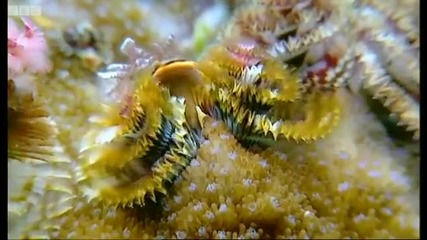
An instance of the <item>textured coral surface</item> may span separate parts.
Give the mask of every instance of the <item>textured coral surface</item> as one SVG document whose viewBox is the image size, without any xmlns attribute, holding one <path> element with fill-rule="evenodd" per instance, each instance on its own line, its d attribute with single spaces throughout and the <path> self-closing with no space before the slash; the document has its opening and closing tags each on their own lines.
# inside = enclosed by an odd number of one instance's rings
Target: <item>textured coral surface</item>
<svg viewBox="0 0 427 240">
<path fill-rule="evenodd" d="M 125 238 L 151 239 L 156 238 L 244 238 L 419 238 L 419 157 L 406 148 L 398 147 L 389 137 L 384 128 L 369 110 L 364 98 L 344 90 L 336 92 L 340 102 L 344 106 L 342 120 L 327 138 L 312 143 L 300 144 L 283 141 L 266 150 L 243 148 L 223 124 L 208 117 L 204 119 L 203 128 L 204 139 L 197 155 L 183 173 L 169 187 L 168 196 L 159 196 L 156 203 L 147 202 L 147 206 L 130 208 L 110 207 L 87 201 L 77 181 L 79 177 L 74 169 L 80 164 L 78 157 L 82 136 L 95 126 L 88 121 L 92 115 L 100 112 L 96 74 L 82 66 L 82 58 L 65 57 L 55 41 L 51 40 L 53 71 L 36 81 L 38 93 L 46 102 L 46 107 L 57 130 L 55 141 L 61 147 L 50 162 L 39 164 L 9 160 L 8 164 L 9 178 L 9 227 L 9 238 L 58 238 L 62 239 Z M 53 16 L 59 12 L 51 11 L 49 18 L 58 19 L 58 23 L 49 23 L 39 19 L 38 23 L 45 23 L 44 29 L 49 37 L 51 29 L 62 27 L 76 20 L 76 16 L 69 16 L 73 11 L 105 29 L 112 29 L 107 41 L 116 50 L 124 37 L 132 36 L 142 45 L 165 38 L 150 33 L 153 19 L 135 10 L 132 4 L 121 7 L 121 11 L 114 9 L 115 3 L 108 7 L 88 1 L 79 1 L 62 16 Z M 168 10 L 166 22 L 174 22 L 174 12 L 186 7 L 185 2 Z M 183 46 L 183 55 L 191 56 L 193 51 Z M 183 14 L 188 19 L 194 18 L 188 11 Z M 150 23 L 138 24 L 149 18 Z M 91 10 L 100 13 L 91 15 Z M 169 28 L 177 28 L 166 23 Z"/>
</svg>

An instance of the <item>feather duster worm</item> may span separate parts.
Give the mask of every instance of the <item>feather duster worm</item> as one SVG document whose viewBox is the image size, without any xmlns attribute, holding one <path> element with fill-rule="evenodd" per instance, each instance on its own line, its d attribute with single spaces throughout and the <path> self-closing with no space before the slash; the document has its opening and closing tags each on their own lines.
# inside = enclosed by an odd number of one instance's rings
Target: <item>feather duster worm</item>
<svg viewBox="0 0 427 240">
<path fill-rule="evenodd" d="M 223 43 L 236 38 L 234 31 L 243 36 L 246 41 L 252 41 L 254 46 L 265 50 L 267 54 L 279 59 L 286 64 L 294 66 L 299 69 L 305 92 L 329 90 L 333 91 L 339 87 L 349 85 L 353 90 L 363 85 L 371 97 L 380 100 L 383 105 L 399 118 L 399 124 L 408 126 L 407 130 L 415 132 L 414 138 L 418 140 L 419 130 L 419 103 L 419 50 L 417 46 L 419 35 L 415 27 L 418 23 L 417 16 L 410 17 L 404 12 L 417 7 L 416 1 L 405 3 L 410 8 L 396 12 L 393 7 L 371 0 L 358 2 L 350 1 L 325 1 L 317 0 L 295 1 L 255 0 L 240 7 L 224 33 Z M 360 45 L 370 51 L 356 49 L 356 53 L 347 47 L 338 55 L 335 51 L 341 47 L 335 44 L 342 45 Z M 323 48 L 322 53 L 315 61 L 308 63 L 307 55 Z M 231 68 L 234 78 L 240 78 L 240 74 L 244 72 L 244 66 Z M 365 63 L 374 57 L 381 66 L 376 63 Z M 384 75 L 389 75 L 394 79 L 386 80 Z M 357 14 L 348 10 L 352 8 L 357 9 Z M 391 5 L 396 6 L 396 2 L 392 0 Z M 302 63 L 294 63 L 298 60 Z"/>
<path fill-rule="evenodd" d="M 249 48 L 245 50 L 244 54 L 237 56 L 232 52 L 218 45 L 207 52 L 206 58 L 201 60 L 197 66 L 212 83 L 222 88 L 237 88 L 239 95 L 257 95 L 265 101 L 294 101 L 299 98 L 301 87 L 299 78 L 294 75 L 293 72 L 288 69 L 279 62 L 266 55 L 256 54 L 256 49 Z"/>
<path fill-rule="evenodd" d="M 378 0 L 364 0 L 360 2 L 365 5 L 368 5 L 373 7 L 386 16 L 390 23 L 392 23 L 396 29 L 398 31 L 405 35 L 406 41 L 411 44 L 414 48 L 419 48 L 419 28 L 420 18 L 418 10 L 420 6 L 420 1 L 402 1 L 394 0 L 385 2 Z"/>
<path fill-rule="evenodd" d="M 397 20 L 378 9 L 374 8 L 378 3 L 371 5 L 364 3 L 367 5 L 362 4 L 359 8 L 361 14 L 366 21 L 360 21 L 357 16 L 353 16 L 355 27 L 359 33 L 358 43 L 356 49 L 357 64 L 361 73 L 364 77 L 361 86 L 367 92 L 369 96 L 380 101 L 380 103 L 399 119 L 398 125 L 405 125 L 407 131 L 414 132 L 413 138 L 418 141 L 419 137 L 420 120 L 419 103 L 420 92 L 419 89 L 420 76 L 419 72 L 419 49 L 413 47 L 404 34 L 394 21 Z"/>
<path fill-rule="evenodd" d="M 158 65 L 153 72 L 153 78 L 161 84 L 169 89 L 171 95 L 185 98 L 185 115 L 187 123 L 195 130 L 201 131 L 201 128 L 196 109 L 198 92 L 203 91 L 203 87 L 207 84 L 206 80 L 201 73 L 195 66 L 195 62 L 183 60 L 172 60 Z"/>
<path fill-rule="evenodd" d="M 340 28 L 342 20 L 332 24 L 328 21 L 334 17 L 331 13 L 330 6 L 321 1 L 263 1 L 258 0 L 242 6 L 236 13 L 224 32 L 223 42 L 236 38 L 236 34 L 241 38 L 242 36 L 254 41 L 260 47 L 267 51 L 270 55 L 275 56 L 286 62 L 292 60 L 303 59 L 305 54 L 312 45 L 320 42 L 336 33 Z"/>
<path fill-rule="evenodd" d="M 198 66 L 202 73 L 211 78 L 214 86 L 211 90 L 211 95 L 215 96 L 215 101 L 210 109 L 204 109 L 209 115 L 222 120 L 226 123 L 230 130 L 242 144 L 248 146 L 254 143 L 267 143 L 280 137 L 297 141 L 309 141 L 323 137 L 331 131 L 339 121 L 340 107 L 333 91 L 319 91 L 313 88 L 308 92 L 304 92 L 299 78 L 295 76 L 293 72 L 287 69 L 279 62 L 266 56 L 250 59 L 257 59 L 256 63 L 251 66 L 246 65 L 220 48 L 213 49 L 205 62 L 201 61 Z M 311 76 L 320 75 L 314 69 Z M 329 70 L 327 64 L 325 71 Z M 331 74 L 331 80 L 334 79 Z"/>
<path fill-rule="evenodd" d="M 11 79 L 8 82 L 8 159 L 12 159 L 22 161 L 47 161 L 52 155 L 52 150 L 54 146 L 52 137 L 55 133 L 54 127 L 48 119 L 49 114 L 48 113 L 43 102 L 36 98 L 32 93 L 22 92 L 15 88 L 15 84 Z"/>
<path fill-rule="evenodd" d="M 44 73 L 50 71 L 51 65 L 48 56 L 48 47 L 43 33 L 30 19 L 23 17 L 21 19 L 24 24 L 24 29 L 20 29 L 13 19 L 8 19 L 8 70 L 9 74 L 14 75 L 24 72 L 31 73 Z"/>
<path fill-rule="evenodd" d="M 290 33 L 295 32 L 298 26 L 294 18 L 287 18 L 283 16 L 283 11 L 267 6 L 255 3 L 254 3 L 244 5 L 238 9 L 237 9 L 235 14 L 226 28 L 224 32 L 224 39 L 235 37 L 233 36 L 246 37 L 255 40 L 258 44 L 265 45 L 270 45 L 277 41 L 280 37 Z"/>
<path fill-rule="evenodd" d="M 411 96 L 406 93 L 399 85 L 392 81 L 392 78 L 387 73 L 385 69 L 381 64 L 381 63 L 371 49 L 364 45 L 359 45 L 359 53 L 362 53 L 359 58 L 359 62 L 364 67 L 363 72 L 366 77 L 362 87 L 367 90 L 368 93 L 373 96 L 374 99 L 378 99 L 382 104 L 398 117 L 399 121 L 398 125 L 402 125 L 407 126 L 407 130 L 415 132 L 413 138 L 418 141 L 420 133 L 420 115 L 418 102 Z"/>
<path fill-rule="evenodd" d="M 338 27 L 326 22 L 311 30 L 299 36 L 290 36 L 284 40 L 278 41 L 271 45 L 267 50 L 269 54 L 280 59 L 285 62 L 290 60 L 294 58 L 307 52 L 310 47 L 315 44 L 320 43 L 327 38 L 332 36 L 338 31 Z"/>
<path fill-rule="evenodd" d="M 333 90 L 328 92 L 315 91 L 306 95 L 303 101 L 299 101 L 294 103 L 278 103 L 272 110 L 273 122 L 265 117 L 260 116 L 255 118 L 255 121 L 260 123 L 256 126 L 262 126 L 262 130 L 272 132 L 276 131 L 277 135 L 285 136 L 286 139 L 290 140 L 310 142 L 324 137 L 331 132 L 334 127 L 338 124 L 341 117 L 341 111 L 342 107 L 336 94 Z"/>
<path fill-rule="evenodd" d="M 169 92 L 160 86 L 158 82 L 153 80 L 151 73 L 145 71 L 137 77 L 135 85 L 136 90 L 132 93 L 132 103 L 128 117 L 120 117 L 120 107 L 110 107 L 108 111 L 109 116 L 101 120 L 105 127 L 101 132 L 89 133 L 86 143 L 81 152 L 81 183 L 85 186 L 83 191 L 89 200 L 96 199 L 113 206 L 121 205 L 126 206 L 143 205 L 147 196 L 155 201 L 155 191 L 166 194 L 165 183 L 172 180 L 189 162 L 195 153 L 197 146 L 193 133 L 189 129 L 185 121 L 184 110 L 184 102 L 183 98 L 170 97 Z"/>
<path fill-rule="evenodd" d="M 355 16 L 355 26 L 361 34 L 359 34 L 359 40 L 365 44 L 370 50 L 376 54 L 378 59 L 382 62 L 388 73 L 392 76 L 394 81 L 403 87 L 409 92 L 415 95 L 419 96 L 419 85 L 420 81 L 419 68 L 419 49 L 411 46 L 410 42 L 396 26 L 392 19 L 378 9 L 375 9 L 368 5 L 359 7 L 363 18 L 367 20 L 367 22 L 363 22 L 357 21 L 359 16 Z"/>
<path fill-rule="evenodd" d="M 277 102 L 274 106 L 258 105 L 252 104 L 250 109 L 247 105 L 246 99 L 238 97 L 234 93 L 224 89 L 219 89 L 215 107 L 209 114 L 210 115 L 225 122 L 230 130 L 243 145 L 249 146 L 255 143 L 262 145 L 268 145 L 279 138 L 284 138 L 288 140 L 310 142 L 326 136 L 339 123 L 341 112 L 341 106 L 335 92 L 313 92 L 305 96 L 304 100 L 290 103 L 282 102 Z"/>
<path fill-rule="evenodd" d="M 238 97 L 226 89 L 218 89 L 216 96 L 214 107 L 209 110 L 208 114 L 216 119 L 222 120 L 226 125 L 230 131 L 243 146 L 248 147 L 255 145 L 266 147 L 272 142 L 267 138 L 267 134 L 257 130 L 262 128 L 255 125 L 255 118 L 256 114 L 254 111 L 248 110 L 242 101 L 240 101 Z M 265 107 L 259 104 L 257 110 L 265 109 Z"/>
</svg>

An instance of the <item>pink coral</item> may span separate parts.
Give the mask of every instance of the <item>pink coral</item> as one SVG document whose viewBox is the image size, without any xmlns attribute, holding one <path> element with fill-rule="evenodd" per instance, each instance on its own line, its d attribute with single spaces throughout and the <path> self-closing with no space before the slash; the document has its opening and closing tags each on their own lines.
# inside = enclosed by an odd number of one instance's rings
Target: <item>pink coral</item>
<svg viewBox="0 0 427 240">
<path fill-rule="evenodd" d="M 51 66 L 48 56 L 48 47 L 42 31 L 28 18 L 21 18 L 25 26 L 24 30 L 20 29 L 13 19 L 8 19 L 8 71 L 13 74 L 25 71 L 33 73 L 43 73 L 49 71 Z"/>
</svg>

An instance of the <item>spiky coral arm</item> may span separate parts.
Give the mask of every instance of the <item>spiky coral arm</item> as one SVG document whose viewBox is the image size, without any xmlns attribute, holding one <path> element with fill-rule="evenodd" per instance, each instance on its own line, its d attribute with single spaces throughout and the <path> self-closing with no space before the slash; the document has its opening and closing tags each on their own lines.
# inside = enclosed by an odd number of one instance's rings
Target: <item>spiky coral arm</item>
<svg viewBox="0 0 427 240">
<path fill-rule="evenodd" d="M 83 186 L 83 194 L 87 196 L 89 200 L 95 199 L 101 201 L 109 206 L 124 205 L 122 206 L 144 205 L 147 195 L 155 201 L 155 192 L 167 194 L 164 186 L 165 182 L 170 181 L 184 168 L 195 153 L 197 145 L 194 141 L 193 136 L 185 122 L 184 109 L 184 102 L 174 97 L 170 98 L 166 92 L 160 88 L 150 75 L 143 74 L 137 82 L 130 109 L 131 113 L 129 117 L 121 120 L 116 126 L 110 126 L 100 132 L 92 133 L 88 137 L 95 140 L 95 144 L 84 150 L 80 156 L 82 160 L 80 182 Z M 96 143 L 102 136 L 107 137 L 100 142 Z M 113 115 L 119 116 L 119 111 L 114 111 Z M 106 133 L 111 136 L 102 135 Z"/>
<path fill-rule="evenodd" d="M 256 110 L 253 103 L 252 108 L 248 108 L 242 100 L 232 92 L 221 89 L 218 92 L 217 104 L 211 115 L 224 121 L 236 138 L 246 145 L 256 142 L 263 143 L 267 143 L 282 137 L 288 140 L 310 142 L 325 137 L 339 123 L 341 108 L 335 92 L 324 93 L 314 92 L 305 97 L 306 101 L 300 101 L 292 103 L 281 102 L 277 102 L 274 106 L 262 105 L 258 102 Z"/>
<path fill-rule="evenodd" d="M 419 86 L 420 80 L 419 67 L 419 49 L 415 47 L 411 46 L 410 40 L 405 37 L 401 30 L 397 29 L 397 19 L 391 19 L 385 12 L 380 10 L 385 8 L 382 4 L 377 1 L 366 1 L 374 3 L 374 6 L 380 6 L 383 8 L 375 9 L 370 5 L 361 5 L 360 10 L 362 16 L 368 21 L 358 22 L 359 16 L 354 16 L 355 20 L 354 26 L 359 32 L 363 32 L 361 39 L 370 50 L 370 54 L 375 53 L 377 59 L 381 62 L 383 66 L 392 77 L 395 82 L 414 96 L 419 97 Z M 418 29 L 415 25 L 413 29 Z"/>
<path fill-rule="evenodd" d="M 294 102 L 296 103 L 280 104 L 274 107 L 272 115 L 276 120 L 276 123 L 261 117 L 255 121 L 259 121 L 259 125 L 273 129 L 269 131 L 276 131 L 276 135 L 280 135 L 285 136 L 286 139 L 291 139 L 297 141 L 301 141 L 310 142 L 324 137 L 332 131 L 339 123 L 341 116 L 342 106 L 339 101 L 335 92 L 313 92 L 305 96 L 305 101 Z M 281 124 L 277 124 L 277 120 L 278 118 Z M 279 125 L 274 128 L 270 127 L 270 126 Z"/>
<path fill-rule="evenodd" d="M 399 125 L 403 125 L 407 126 L 407 130 L 414 132 L 414 139 L 419 139 L 420 129 L 420 120 L 419 105 L 417 101 L 396 84 L 386 72 L 374 53 L 367 46 L 360 46 L 360 52 L 364 54 L 360 56 L 359 62 L 364 65 L 364 72 L 366 79 L 363 83 L 363 87 L 376 99 L 380 100 L 383 104 L 386 107 L 399 118 Z"/>
<path fill-rule="evenodd" d="M 419 28 L 420 18 L 419 14 L 417 10 L 420 6 L 420 2 L 416 0 L 406 1 L 399 1 L 397 0 L 389 1 L 386 3 L 380 0 L 365 0 L 361 3 L 372 6 L 385 15 L 393 24 L 397 30 L 405 35 L 408 43 L 409 43 L 415 48 L 419 48 Z"/>
</svg>

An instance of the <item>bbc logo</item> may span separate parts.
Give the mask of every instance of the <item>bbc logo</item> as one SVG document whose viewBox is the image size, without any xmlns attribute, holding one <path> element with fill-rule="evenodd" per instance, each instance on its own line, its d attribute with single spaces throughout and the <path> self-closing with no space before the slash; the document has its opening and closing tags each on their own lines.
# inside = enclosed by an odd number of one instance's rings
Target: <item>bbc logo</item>
<svg viewBox="0 0 427 240">
<path fill-rule="evenodd" d="M 31 5 L 9 5 L 8 8 L 8 16 L 40 16 L 42 13 L 41 6 Z"/>
</svg>

